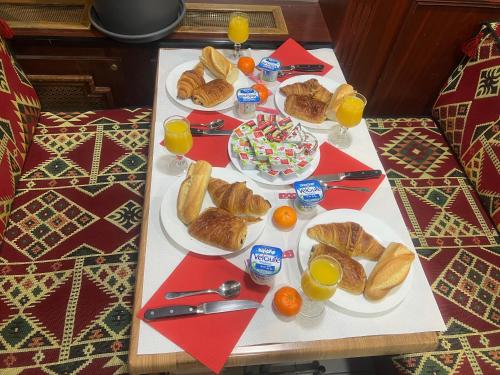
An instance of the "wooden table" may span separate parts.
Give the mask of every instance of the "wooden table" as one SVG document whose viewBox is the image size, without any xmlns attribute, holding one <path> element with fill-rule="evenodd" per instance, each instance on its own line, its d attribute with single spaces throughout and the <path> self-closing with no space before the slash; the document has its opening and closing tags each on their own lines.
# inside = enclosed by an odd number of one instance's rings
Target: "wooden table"
<svg viewBox="0 0 500 375">
<path fill-rule="evenodd" d="M 226 363 L 227 367 L 288 362 L 303 362 L 313 360 L 384 355 L 408 352 L 417 352 L 434 350 L 437 345 L 437 335 L 435 331 L 417 333 L 378 335 L 354 337 L 335 339 L 255 345 L 236 347 Z M 145 271 L 146 255 L 148 248 L 147 236 L 149 224 L 150 210 L 154 208 L 151 204 L 152 195 L 151 184 L 154 163 L 153 158 L 155 142 L 155 125 L 160 126 L 165 114 L 164 103 L 159 103 L 159 95 L 164 96 L 165 84 L 162 69 L 162 51 L 160 51 L 159 65 L 157 71 L 156 92 L 151 134 L 147 182 L 146 186 L 143 223 L 142 228 L 136 282 L 131 340 L 129 355 L 129 370 L 132 374 L 163 372 L 168 371 L 172 373 L 208 373 L 208 370 L 195 359 L 184 352 L 178 352 L 155 354 L 138 354 L 139 343 L 140 321 L 137 314 L 144 302 L 143 298 L 144 280 L 147 275 Z M 342 73 L 334 57 L 336 80 L 344 80 Z M 385 180 L 386 185 L 381 189 L 386 189 L 385 193 L 390 192 L 390 187 Z M 391 204 L 396 205 L 395 200 Z"/>
</svg>

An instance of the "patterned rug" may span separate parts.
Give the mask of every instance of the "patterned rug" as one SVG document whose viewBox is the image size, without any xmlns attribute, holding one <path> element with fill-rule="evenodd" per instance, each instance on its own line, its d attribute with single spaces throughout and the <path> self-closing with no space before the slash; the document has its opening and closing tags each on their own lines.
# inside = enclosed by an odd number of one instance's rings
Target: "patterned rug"
<svg viewBox="0 0 500 375">
<path fill-rule="evenodd" d="M 133 300 L 134 274 L 140 228 L 146 171 L 150 121 L 150 109 L 139 109 L 78 113 L 42 113 L 19 183 L 3 244 L 0 249 L 0 374 L 118 374 L 127 372 L 127 352 Z"/>
<path fill-rule="evenodd" d="M 445 139 L 431 119 L 370 119 L 368 123 L 370 132 L 388 176 L 396 198 L 447 327 L 446 331 L 440 334 L 438 348 L 433 352 L 409 354 L 392 357 L 392 364 L 399 374 L 497 374 L 500 370 L 500 276 L 499 261 L 500 237 L 466 176 L 451 151 Z"/>
</svg>

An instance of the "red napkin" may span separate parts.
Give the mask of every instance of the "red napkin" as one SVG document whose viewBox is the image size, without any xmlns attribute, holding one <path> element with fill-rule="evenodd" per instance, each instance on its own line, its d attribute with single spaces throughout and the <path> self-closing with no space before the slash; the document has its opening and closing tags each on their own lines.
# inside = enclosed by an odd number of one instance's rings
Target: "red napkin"
<svg viewBox="0 0 500 375">
<path fill-rule="evenodd" d="M 193 148 L 185 155 L 192 160 L 206 160 L 216 167 L 226 167 L 230 161 L 227 149 L 229 137 L 224 135 L 222 136 L 193 136 Z M 224 123 L 223 130 L 232 130 L 241 124 L 239 120 L 218 112 L 207 112 L 195 110 L 189 114 L 187 118 L 191 124 L 202 123 L 206 123 L 216 119 L 223 119 Z M 163 145 L 163 140 L 159 143 Z"/>
<path fill-rule="evenodd" d="M 243 310 L 232 312 L 165 319 L 154 321 L 148 321 L 144 320 L 144 314 L 147 309 L 160 307 L 168 305 L 196 305 L 207 302 L 223 300 L 219 295 L 213 294 L 180 298 L 166 301 L 164 297 L 166 292 L 215 288 L 226 280 L 237 280 L 241 282 L 241 291 L 237 299 L 246 299 L 262 303 L 270 287 L 257 285 L 250 279 L 249 275 L 222 257 L 210 257 L 198 255 L 190 252 L 139 312 L 138 317 L 143 320 L 163 335 L 175 343 L 214 372 L 219 373 L 256 311 L 256 309 Z"/>
<path fill-rule="evenodd" d="M 327 63 L 317 58 L 301 46 L 301 45 L 291 38 L 289 38 L 270 56 L 275 58 L 281 62 L 281 65 L 288 66 L 286 65 L 303 64 L 322 64 L 325 66 L 321 72 L 305 73 L 306 74 L 313 74 L 322 76 L 329 72 L 333 67 Z M 277 80 L 281 81 L 286 80 L 293 75 L 288 75 Z"/>
<path fill-rule="evenodd" d="M 327 210 L 346 208 L 361 210 L 366 203 L 384 179 L 384 174 L 379 177 L 380 178 L 363 180 L 347 180 L 336 182 L 331 182 L 327 184 L 332 185 L 355 186 L 371 188 L 371 192 L 360 192 L 337 189 L 325 192 L 325 197 L 320 204 Z M 324 143 L 320 148 L 321 156 L 320 162 L 317 168 L 312 176 L 342 172 L 373 169 L 328 143 Z"/>
</svg>

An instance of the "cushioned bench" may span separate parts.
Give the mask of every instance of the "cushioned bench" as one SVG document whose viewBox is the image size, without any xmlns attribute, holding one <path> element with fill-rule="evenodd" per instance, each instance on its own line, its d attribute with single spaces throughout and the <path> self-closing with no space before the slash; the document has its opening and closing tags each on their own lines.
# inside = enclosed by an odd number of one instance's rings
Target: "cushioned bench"
<svg viewBox="0 0 500 375">
<path fill-rule="evenodd" d="M 10 58 L 4 42 L 0 42 L 0 243 L 0 300 L 0 367 L 6 373 L 41 374 L 106 374 L 127 373 L 127 353 L 137 248 L 141 218 L 149 133 L 150 108 L 141 108 L 79 113 L 40 113 L 36 94 L 21 70 Z M 485 33 L 477 49 L 490 48 L 490 56 L 466 60 L 463 67 L 492 64 L 492 80 L 497 93 L 486 91 L 484 98 L 497 104 L 493 119 L 481 120 L 482 132 L 468 141 L 481 139 L 481 149 L 475 153 L 466 148 L 458 134 L 471 118 L 461 109 L 443 111 L 445 97 L 460 89 L 460 83 L 472 88 L 469 78 L 449 83 L 439 98 L 435 109 L 447 138 L 432 119 L 368 119 L 368 125 L 448 329 L 440 335 L 440 343 L 435 352 L 408 354 L 377 361 L 381 375 L 395 369 L 403 373 L 492 373 L 499 370 L 499 281 L 498 254 L 500 241 L 498 231 L 499 189 L 491 190 L 490 181 L 481 174 L 486 166 L 494 182 L 498 182 L 499 164 L 498 94 L 500 67 L 492 36 Z M 464 164 L 462 154 L 453 152 L 458 146 L 465 156 L 480 154 Z M 449 147 L 447 139 L 451 134 L 456 141 Z M 467 99 L 470 108 L 479 98 Z M 461 117 L 465 123 L 449 119 Z"/>
</svg>

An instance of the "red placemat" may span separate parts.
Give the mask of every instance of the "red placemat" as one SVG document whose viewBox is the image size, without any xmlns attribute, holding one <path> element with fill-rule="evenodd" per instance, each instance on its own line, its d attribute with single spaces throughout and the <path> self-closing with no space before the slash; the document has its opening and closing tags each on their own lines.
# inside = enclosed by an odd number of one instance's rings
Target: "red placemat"
<svg viewBox="0 0 500 375">
<path fill-rule="evenodd" d="M 193 147 L 185 156 L 193 160 L 206 160 L 216 167 L 226 167 L 230 161 L 227 149 L 227 144 L 229 139 L 229 136 L 193 136 Z M 241 124 L 241 121 L 232 117 L 223 114 L 219 112 L 210 112 L 198 111 L 194 110 L 187 117 L 191 124 L 202 123 L 206 123 L 216 119 L 224 119 L 224 125 L 222 129 L 227 130 L 232 130 Z M 159 143 L 163 146 L 163 140 Z"/>
<path fill-rule="evenodd" d="M 370 188 L 372 192 L 360 192 L 337 189 L 326 192 L 324 200 L 319 204 L 328 210 L 343 208 L 347 208 L 361 210 L 365 204 L 367 202 L 383 180 L 386 175 L 382 175 L 378 178 L 365 180 L 347 180 L 336 182 L 330 182 L 329 185 L 357 186 Z M 320 162 L 317 168 L 313 174 L 313 176 L 325 174 L 372 169 L 372 168 L 366 165 L 335 147 L 328 143 L 324 143 L 320 148 L 321 156 Z"/>
<path fill-rule="evenodd" d="M 219 373 L 256 311 L 256 309 L 245 310 L 223 313 L 173 318 L 154 321 L 144 321 L 144 313 L 147 309 L 160 307 L 168 305 L 197 305 L 204 302 L 224 300 L 215 294 L 188 297 L 165 301 L 164 296 L 167 292 L 215 288 L 226 280 L 237 280 L 241 282 L 241 291 L 237 299 L 247 299 L 262 303 L 270 287 L 255 284 L 246 273 L 222 257 L 210 257 L 198 255 L 190 252 L 183 260 L 140 311 L 137 316 L 163 335 L 175 343 L 214 372 Z"/>
<path fill-rule="evenodd" d="M 333 68 L 331 65 L 319 59 L 313 55 L 305 49 L 298 43 L 293 39 L 289 38 L 270 56 L 275 58 L 281 62 L 281 65 L 308 64 L 322 64 L 325 66 L 321 72 L 307 73 L 323 76 Z M 294 75 L 290 74 L 282 78 L 278 78 L 279 82 L 285 80 Z"/>
</svg>

